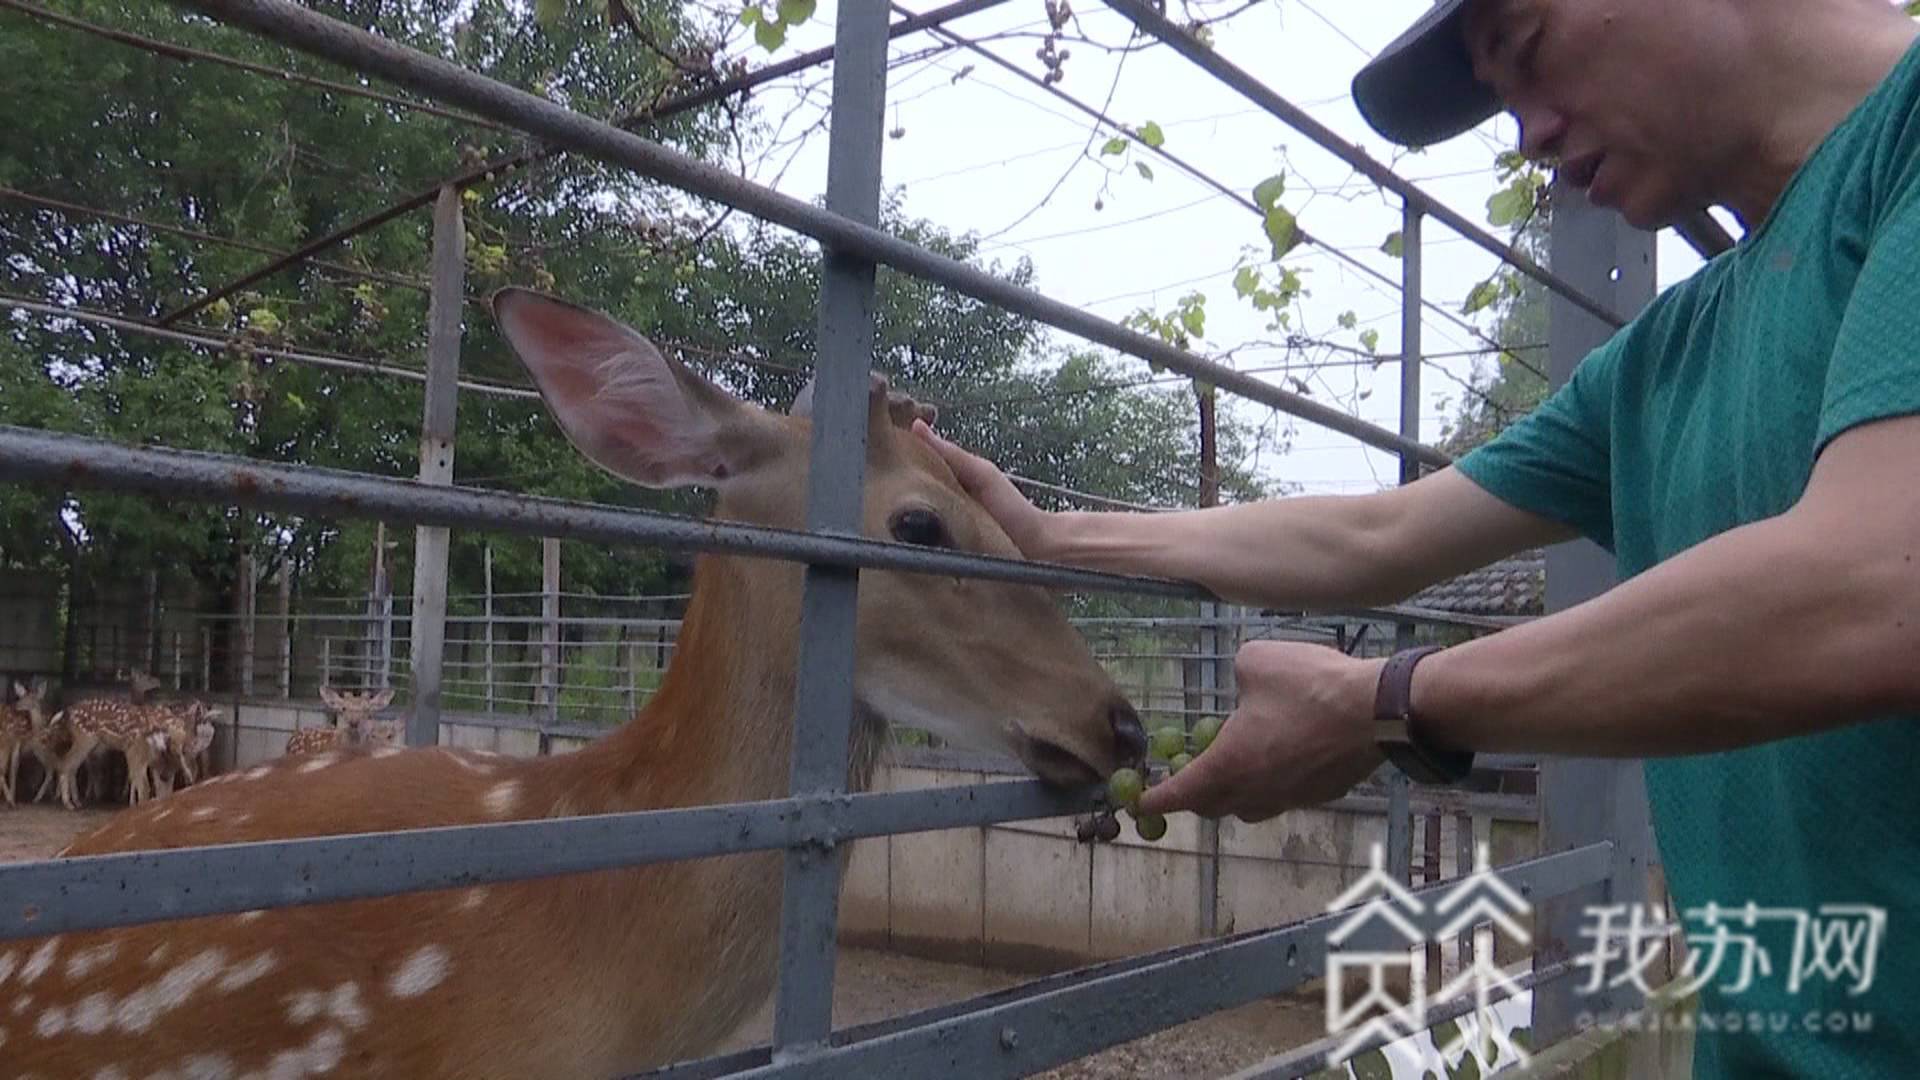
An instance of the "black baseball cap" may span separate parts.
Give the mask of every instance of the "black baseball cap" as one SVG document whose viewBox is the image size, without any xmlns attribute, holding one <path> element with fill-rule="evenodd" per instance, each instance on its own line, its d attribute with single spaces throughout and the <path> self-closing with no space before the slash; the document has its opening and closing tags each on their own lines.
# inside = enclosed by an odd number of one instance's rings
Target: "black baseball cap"
<svg viewBox="0 0 1920 1080">
<path fill-rule="evenodd" d="M 1501 105 L 1492 88 L 1475 78 L 1464 33 L 1464 12 L 1472 0 L 1438 0 L 1433 7 L 1359 72 L 1351 83 L 1354 100 L 1364 119 L 1382 136 L 1403 146 L 1429 146 L 1464 133 L 1500 112 Z"/>
</svg>

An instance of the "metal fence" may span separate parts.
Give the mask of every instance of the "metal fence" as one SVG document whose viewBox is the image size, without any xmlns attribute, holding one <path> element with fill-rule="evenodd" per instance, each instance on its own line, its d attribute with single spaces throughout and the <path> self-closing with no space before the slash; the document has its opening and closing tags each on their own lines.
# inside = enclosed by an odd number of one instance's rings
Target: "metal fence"
<svg viewBox="0 0 1920 1080">
<path fill-rule="evenodd" d="M 1431 217 L 1542 281 L 1555 293 L 1556 377 L 1570 369 L 1573 344 L 1615 327 L 1651 273 L 1622 260 L 1636 240 L 1568 198 L 1556 210 L 1556 273 L 1550 274 L 1339 139 L 1140 0 L 1108 0 L 1111 7 L 1401 198 L 1404 204 L 1403 431 L 1388 431 L 907 243 L 877 229 L 888 7 L 884 0 L 851 0 L 840 5 L 835 42 L 828 193 L 824 209 L 773 192 L 618 128 L 282 0 L 183 0 L 181 5 L 531 135 L 548 151 L 584 154 L 805 233 L 825 247 L 811 473 L 845 481 L 811 486 L 807 534 L 451 487 L 451 405 L 457 386 L 459 279 L 436 268 L 421 480 L 408 481 L 10 428 L 0 429 L 0 476 L 12 482 L 119 491 L 329 516 L 375 518 L 422 527 L 421 560 L 444 564 L 448 527 L 671 549 L 743 553 L 805 562 L 804 624 L 790 797 L 759 803 L 105 856 L 0 867 L 0 939 L 575 873 L 748 851 L 786 852 L 773 1044 L 727 1057 L 661 1069 L 671 1076 L 1024 1075 L 1215 1012 L 1283 992 L 1327 973 L 1331 915 L 1060 974 L 997 994 L 834 1032 L 831 1014 L 840 860 L 819 857 L 854 838 L 1066 815 L 1091 809 L 1093 793 L 1063 794 L 1029 780 L 899 793 L 846 794 L 853 612 L 862 567 L 1214 602 L 1188 585 L 915 548 L 855 538 L 864 469 L 861 448 L 876 264 L 887 264 L 1398 454 L 1404 483 L 1448 459 L 1417 439 L 1422 221 Z M 1534 901 L 1640 898 L 1649 850 L 1626 766 L 1562 762 L 1545 769 L 1542 855 L 1502 869 L 1504 879 Z M 431 742 L 447 687 L 438 661 L 449 620 L 443 573 L 437 597 L 429 582 L 410 626 L 415 663 L 408 742 Z M 1562 920 L 1538 938 L 1533 974 L 1536 1045 L 1560 1038 L 1573 1024 L 1568 960 L 1577 933 Z M 1302 1076 L 1324 1062 L 1306 1049 L 1263 1065 L 1262 1076 Z M 458 221 L 457 192 L 441 191 L 435 250 L 452 244 Z M 1582 1011 L 1598 1017 L 1635 1004 L 1624 988 L 1582 999 Z M 1408 836 L 1389 836 L 1404 881 Z M 1404 779 L 1392 795 L 1404 811 Z"/>
</svg>

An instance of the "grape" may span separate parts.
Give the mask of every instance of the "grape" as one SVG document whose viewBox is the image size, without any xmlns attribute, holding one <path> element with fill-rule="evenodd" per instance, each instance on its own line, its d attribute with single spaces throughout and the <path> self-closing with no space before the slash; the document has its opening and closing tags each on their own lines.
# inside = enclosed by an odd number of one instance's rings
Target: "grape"
<svg viewBox="0 0 1920 1080">
<path fill-rule="evenodd" d="M 1156 841 L 1165 836 L 1168 827 L 1164 815 L 1150 814 L 1138 815 L 1135 819 L 1135 829 L 1141 839 L 1151 842 Z"/>
<path fill-rule="evenodd" d="M 1120 831 L 1120 825 L 1118 819 L 1111 814 L 1101 816 L 1096 825 L 1096 835 L 1100 840 L 1110 842 L 1118 838 Z"/>
<path fill-rule="evenodd" d="M 1184 752 L 1169 758 L 1168 775 L 1171 776 L 1176 774 L 1193 761 L 1192 755 Z"/>
<path fill-rule="evenodd" d="M 1118 805 L 1130 808 L 1137 806 L 1138 800 L 1145 786 L 1141 773 L 1131 768 L 1122 768 L 1114 771 L 1109 780 L 1108 789 L 1109 796 Z"/>
<path fill-rule="evenodd" d="M 1153 756 L 1162 759 L 1168 759 L 1186 750 L 1186 740 L 1184 732 L 1178 727 L 1167 726 L 1154 730 L 1151 739 L 1151 752 Z"/>
<path fill-rule="evenodd" d="M 1207 717 L 1194 726 L 1192 735 L 1195 747 L 1199 751 L 1205 751 L 1212 743 L 1218 735 L 1222 726 L 1222 721 L 1217 717 Z"/>
</svg>

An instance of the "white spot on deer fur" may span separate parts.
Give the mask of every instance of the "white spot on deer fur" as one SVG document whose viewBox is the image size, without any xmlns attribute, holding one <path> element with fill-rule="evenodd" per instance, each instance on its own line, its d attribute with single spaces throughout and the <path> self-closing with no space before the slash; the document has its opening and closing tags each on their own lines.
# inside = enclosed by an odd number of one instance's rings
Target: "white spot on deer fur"
<svg viewBox="0 0 1920 1080">
<path fill-rule="evenodd" d="M 128 1080 L 128 1074 L 118 1066 L 108 1066 L 97 1071 L 94 1075 L 93 1080 Z"/>
<path fill-rule="evenodd" d="M 329 1015 L 349 1029 L 358 1030 L 365 1026 L 369 1017 L 360 1001 L 357 983 L 347 981 L 335 989 L 328 1007 Z"/>
<path fill-rule="evenodd" d="M 17 953 L 9 951 L 0 955 L 0 986 L 4 986 L 17 967 L 18 959 Z"/>
<path fill-rule="evenodd" d="M 408 998 L 424 994 L 445 979 L 451 965 L 446 949 L 436 945 L 429 945 L 421 948 L 408 958 L 390 980 L 389 991 L 393 997 Z"/>
<path fill-rule="evenodd" d="M 371 750 L 371 756 L 376 759 L 382 759 L 400 754 L 402 751 L 393 747 L 379 747 Z"/>
<path fill-rule="evenodd" d="M 220 978 L 218 985 L 219 990 L 230 993 L 246 987 L 272 971 L 277 965 L 277 960 L 271 952 L 262 952 L 246 963 L 233 968 Z"/>
<path fill-rule="evenodd" d="M 520 782 L 515 780 L 508 780 L 495 785 L 487 791 L 483 797 L 483 806 L 490 815 L 497 817 L 505 816 L 513 810 L 519 800 Z"/>
<path fill-rule="evenodd" d="M 190 960 L 171 969 L 153 984 L 135 992 L 122 1001 L 116 1011 L 116 1026 L 130 1033 L 142 1033 L 149 1029 L 158 1017 L 184 1004 L 199 987 L 215 979 L 226 965 L 224 951 L 210 948 Z"/>
<path fill-rule="evenodd" d="M 20 971 L 20 985 L 30 985 L 51 966 L 56 955 L 60 938 L 56 936 L 49 939 L 32 954 Z"/>
<path fill-rule="evenodd" d="M 162 809 L 154 815 L 153 820 L 156 823 L 163 821 L 172 814 L 173 807 L 167 807 Z"/>
<path fill-rule="evenodd" d="M 60 1006 L 51 1006 L 41 1014 L 35 1030 L 39 1037 L 49 1039 L 59 1036 L 66 1028 L 68 1021 L 67 1009 Z"/>
<path fill-rule="evenodd" d="M 75 1007 L 72 1018 L 72 1028 L 81 1034 L 93 1035 L 102 1033 L 111 1025 L 113 1014 L 113 1000 L 110 994 L 102 992 L 89 995 Z"/>
<path fill-rule="evenodd" d="M 311 773 L 327 767 L 339 760 L 338 755 L 331 753 L 324 753 L 313 757 L 298 767 L 299 773 Z"/>
<path fill-rule="evenodd" d="M 269 774 L 272 770 L 272 765 L 262 765 L 249 770 L 243 774 L 243 779 L 249 781 L 261 779 Z"/>
<path fill-rule="evenodd" d="M 466 891 L 458 906 L 461 911 L 471 911 L 476 909 L 485 901 L 487 894 L 487 889 L 475 887 Z"/>
<path fill-rule="evenodd" d="M 481 775 L 492 775 L 495 771 L 492 766 L 470 760 L 463 751 L 448 750 L 448 754 L 455 763 L 465 770 Z"/>
<path fill-rule="evenodd" d="M 11 1010 L 13 1015 L 23 1015 L 31 1006 L 33 998 L 31 994 L 23 995 L 15 1000 Z"/>
<path fill-rule="evenodd" d="M 163 942 L 155 947 L 149 954 L 145 962 L 150 966 L 157 966 L 164 961 L 170 950 L 170 944 Z"/>
<path fill-rule="evenodd" d="M 264 909 L 253 909 L 241 913 L 235 917 L 239 923 L 248 923 L 263 917 L 266 913 Z"/>
<path fill-rule="evenodd" d="M 199 821 L 208 820 L 216 816 L 220 812 L 217 807 L 208 806 L 199 808 L 193 811 L 190 816 L 192 820 Z"/>
<path fill-rule="evenodd" d="M 85 978 L 94 971 L 112 960 L 118 951 L 118 944 L 111 942 L 75 953 L 68 961 L 66 971 L 68 979 L 76 981 Z"/>
<path fill-rule="evenodd" d="M 232 1080 L 234 1069 L 231 1059 L 223 1055 L 198 1055 L 185 1060 L 180 1067 L 181 1080 Z"/>
<path fill-rule="evenodd" d="M 280 1052 L 271 1060 L 266 1074 L 267 1080 L 297 1080 L 310 1075 L 331 1072 L 340 1064 L 345 1052 L 345 1039 L 337 1029 L 323 1028 L 306 1046 Z"/>
<path fill-rule="evenodd" d="M 306 990 L 297 992 L 289 997 L 288 1016 L 291 1023 L 298 1025 L 304 1025 L 319 1016 L 324 1006 L 324 996 L 317 990 Z"/>
</svg>

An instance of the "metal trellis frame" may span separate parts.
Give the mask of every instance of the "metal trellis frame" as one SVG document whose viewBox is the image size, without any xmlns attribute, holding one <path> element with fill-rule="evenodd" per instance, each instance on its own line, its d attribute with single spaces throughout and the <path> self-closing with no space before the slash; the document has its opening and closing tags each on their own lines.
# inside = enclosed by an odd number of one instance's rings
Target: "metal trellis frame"
<svg viewBox="0 0 1920 1080">
<path fill-rule="evenodd" d="M 784 851 L 786 862 L 773 1045 L 663 1069 L 653 1076 L 845 1076 L 867 1068 L 908 1075 L 1022 1076 L 1217 1011 L 1283 992 L 1327 973 L 1332 914 L 1093 966 L 987 996 L 837 1033 L 830 1025 L 841 846 L 857 838 L 1063 816 L 1092 808 L 1094 792 L 1060 792 L 1030 779 L 892 793 L 845 793 L 855 602 L 860 568 L 997 579 L 1055 588 L 1212 600 L 1190 584 L 916 548 L 851 536 L 861 500 L 867 360 L 873 346 L 875 269 L 882 263 L 1166 367 L 1401 456 L 1403 483 L 1450 458 L 1418 441 L 1416 409 L 1399 433 L 1370 424 L 901 241 L 877 229 L 886 43 L 903 24 L 888 24 L 886 0 L 846 0 L 838 12 L 828 193 L 824 209 L 778 194 L 628 132 L 282 0 L 178 0 L 193 9 L 544 140 L 546 151 L 582 153 L 810 235 L 825 249 L 811 471 L 844 482 L 810 485 L 806 532 L 792 532 L 550 499 L 0 427 L 0 479 L 445 528 L 456 527 L 801 561 L 807 564 L 791 796 L 765 802 L 96 856 L 0 866 L 0 939 L 544 877 L 751 851 Z M 1593 890 L 1619 897 L 1623 876 L 1645 865 L 1643 837 L 1607 838 L 1633 819 L 1632 795 L 1617 779 L 1574 772 L 1550 805 L 1574 805 L 1597 791 L 1614 795 L 1557 831 L 1553 850 L 1501 869 L 1504 880 L 1535 902 Z M 1605 328 L 1621 317 L 1587 291 L 1532 264 L 1365 156 L 1357 168 L 1404 198 L 1408 246 L 1403 386 L 1417 387 L 1420 219 L 1433 215 L 1549 285 L 1558 302 Z M 1218 76 L 1227 67 L 1137 0 L 1108 2 Z M 1236 69 L 1227 81 L 1324 145 L 1339 141 Z M 1533 973 L 1536 1008 L 1550 991 L 1566 1004 L 1565 955 L 1550 955 Z M 1260 1075 L 1298 1075 L 1320 1064 L 1296 1055 Z M 1430 905 L 1412 921 L 1431 932 L 1442 918 Z M 428 378 L 451 382 L 453 364 L 435 363 Z M 1444 886 L 1429 884 L 1414 895 L 1436 899 Z"/>
</svg>

